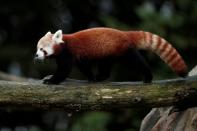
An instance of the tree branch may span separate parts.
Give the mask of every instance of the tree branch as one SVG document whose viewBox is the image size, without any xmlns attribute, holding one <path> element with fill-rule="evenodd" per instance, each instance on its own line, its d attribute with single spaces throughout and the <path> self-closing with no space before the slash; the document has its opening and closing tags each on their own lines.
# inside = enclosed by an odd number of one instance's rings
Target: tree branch
<svg viewBox="0 0 197 131">
<path fill-rule="evenodd" d="M 0 81 L 0 107 L 28 108 L 50 109 L 61 109 L 74 111 L 83 110 L 108 110 L 116 108 L 147 107 L 155 107 L 170 106 L 180 104 L 185 104 L 195 102 L 197 95 L 197 77 L 189 77 L 186 79 L 179 79 L 160 81 L 156 81 L 151 84 L 144 84 L 128 82 L 127 83 L 123 82 L 99 83 L 90 83 L 78 81 L 69 81 L 61 85 L 43 85 L 40 81 L 26 82 L 16 82 Z"/>
</svg>

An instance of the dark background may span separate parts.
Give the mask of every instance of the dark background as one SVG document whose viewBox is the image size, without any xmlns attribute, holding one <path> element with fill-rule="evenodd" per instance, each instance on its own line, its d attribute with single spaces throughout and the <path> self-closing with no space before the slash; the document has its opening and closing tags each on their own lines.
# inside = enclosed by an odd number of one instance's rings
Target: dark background
<svg viewBox="0 0 197 131">
<path fill-rule="evenodd" d="M 30 0 L 26 1 L 18 0 L 0 0 L 0 70 L 15 75 L 31 78 L 36 78 L 40 79 L 47 75 L 51 74 L 55 68 L 54 61 L 47 61 L 44 63 L 34 63 L 33 58 L 36 49 L 37 41 L 49 30 L 53 32 L 59 29 L 62 29 L 64 33 L 72 33 L 81 30 L 94 27 L 102 26 L 115 28 L 123 30 L 140 30 L 149 31 L 163 37 L 167 40 L 181 53 L 190 70 L 196 63 L 195 54 L 197 47 L 196 39 L 197 35 L 197 0 L 142 0 L 138 1 L 126 0 L 39 0 Z M 77 131 L 90 131 L 94 130 L 101 131 L 110 130 L 135 131 L 139 130 L 139 126 L 142 119 L 148 111 L 150 109 L 137 109 L 119 110 L 108 112 L 100 112 L 68 113 L 59 111 L 57 112 L 33 111 L 21 111 L 3 110 L 0 110 L 0 131 L 5 129 L 10 130 L 24 131 L 28 130 L 35 131 L 49 130 L 62 131 L 66 130 Z M 174 78 L 177 77 L 164 62 L 160 60 L 157 56 L 150 52 L 145 51 L 141 51 L 141 53 L 148 62 L 154 75 L 154 79 Z M 139 78 L 134 69 L 128 69 L 121 65 L 117 64 L 113 69 L 113 70 L 110 80 L 117 81 L 138 80 Z M 70 77 L 78 79 L 85 79 L 75 67 Z"/>
</svg>

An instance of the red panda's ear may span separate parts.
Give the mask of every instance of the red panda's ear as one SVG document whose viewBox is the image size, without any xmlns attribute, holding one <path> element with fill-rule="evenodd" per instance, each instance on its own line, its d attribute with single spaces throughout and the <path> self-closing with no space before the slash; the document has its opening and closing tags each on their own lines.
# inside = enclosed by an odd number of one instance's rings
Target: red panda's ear
<svg viewBox="0 0 197 131">
<path fill-rule="evenodd" d="M 51 32 L 50 31 L 46 33 L 45 36 L 47 36 L 47 37 L 51 35 Z"/>
<path fill-rule="evenodd" d="M 57 44 L 62 43 L 63 43 L 63 38 L 62 40 L 63 37 L 62 30 L 58 30 L 52 37 L 52 41 L 53 39 Z"/>
</svg>

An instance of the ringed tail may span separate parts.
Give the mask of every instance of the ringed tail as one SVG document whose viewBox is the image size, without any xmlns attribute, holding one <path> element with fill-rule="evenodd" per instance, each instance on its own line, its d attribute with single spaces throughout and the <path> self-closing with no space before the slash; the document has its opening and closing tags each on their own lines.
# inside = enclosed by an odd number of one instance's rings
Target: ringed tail
<svg viewBox="0 0 197 131">
<path fill-rule="evenodd" d="M 188 72 L 187 67 L 184 61 L 180 55 L 174 47 L 172 47 L 172 45 L 164 39 L 157 35 L 153 34 L 149 32 L 139 31 L 133 31 L 128 33 L 131 35 L 129 35 L 130 39 L 134 45 L 137 49 L 141 49 L 150 50 L 157 54 L 161 59 L 165 61 L 175 73 L 182 77 L 188 76 L 187 75 Z"/>
</svg>

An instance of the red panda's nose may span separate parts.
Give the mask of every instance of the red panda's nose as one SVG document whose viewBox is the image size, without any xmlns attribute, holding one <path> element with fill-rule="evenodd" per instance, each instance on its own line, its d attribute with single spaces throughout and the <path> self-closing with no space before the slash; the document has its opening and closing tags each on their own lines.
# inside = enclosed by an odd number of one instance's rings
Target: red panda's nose
<svg viewBox="0 0 197 131">
<path fill-rule="evenodd" d="M 35 54 L 34 59 L 34 61 L 37 61 L 38 59 L 38 54 Z"/>
</svg>

